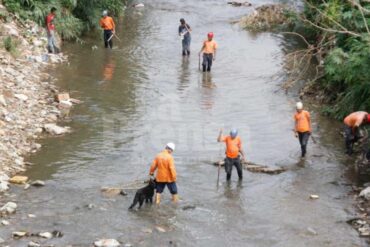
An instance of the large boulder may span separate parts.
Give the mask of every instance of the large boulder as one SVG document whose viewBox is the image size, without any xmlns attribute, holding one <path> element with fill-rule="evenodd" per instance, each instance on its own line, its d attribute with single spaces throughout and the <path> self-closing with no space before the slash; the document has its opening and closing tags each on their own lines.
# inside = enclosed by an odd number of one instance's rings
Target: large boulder
<svg viewBox="0 0 370 247">
<path fill-rule="evenodd" d="M 365 198 L 366 200 L 370 200 L 370 187 L 368 187 L 364 189 L 360 192 L 359 196 Z"/>
</svg>

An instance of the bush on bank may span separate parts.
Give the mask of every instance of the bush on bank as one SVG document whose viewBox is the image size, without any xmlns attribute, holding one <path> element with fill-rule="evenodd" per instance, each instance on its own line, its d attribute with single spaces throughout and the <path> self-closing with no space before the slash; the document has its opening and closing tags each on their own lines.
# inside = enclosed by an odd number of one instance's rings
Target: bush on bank
<svg viewBox="0 0 370 247">
<path fill-rule="evenodd" d="M 322 77 L 314 83 L 325 91 L 327 105 L 324 112 L 339 119 L 343 119 L 348 113 L 359 110 L 370 111 L 370 1 L 366 0 L 306 0 L 303 12 L 297 15 L 295 23 L 297 28 L 300 27 L 299 32 L 304 35 L 309 42 L 315 46 L 316 52 L 322 54 Z"/>
<path fill-rule="evenodd" d="M 123 13 L 124 5 L 124 1 L 120 0 L 3 0 L 2 2 L 10 12 L 16 15 L 21 19 L 27 20 L 30 19 L 43 26 L 45 25 L 45 17 L 49 12 L 52 7 L 56 7 L 58 18 L 56 22 L 56 29 L 63 39 L 71 40 L 72 39 L 78 39 L 81 34 L 98 26 L 98 21 L 101 16 L 102 10 L 106 9 L 110 11 L 110 13 L 117 16 Z"/>
</svg>

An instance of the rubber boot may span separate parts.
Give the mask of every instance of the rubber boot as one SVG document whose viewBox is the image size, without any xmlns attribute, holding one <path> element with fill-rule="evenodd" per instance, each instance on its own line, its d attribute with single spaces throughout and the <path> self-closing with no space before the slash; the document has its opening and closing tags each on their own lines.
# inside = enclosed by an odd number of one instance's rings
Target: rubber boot
<svg viewBox="0 0 370 247">
<path fill-rule="evenodd" d="M 155 203 L 158 205 L 160 204 L 161 198 L 161 194 L 160 193 L 156 193 Z"/>
<path fill-rule="evenodd" d="M 175 195 L 172 195 L 172 202 L 177 203 L 179 200 L 179 198 L 177 194 L 173 194 Z"/>
</svg>

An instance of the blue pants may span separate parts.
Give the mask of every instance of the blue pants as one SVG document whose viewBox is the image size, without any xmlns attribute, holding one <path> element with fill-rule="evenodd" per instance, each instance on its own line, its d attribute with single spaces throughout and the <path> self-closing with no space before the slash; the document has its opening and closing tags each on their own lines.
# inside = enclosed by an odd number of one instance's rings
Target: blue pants
<svg viewBox="0 0 370 247">
<path fill-rule="evenodd" d="M 177 187 L 176 182 L 166 183 L 168 182 L 157 182 L 156 185 L 156 192 L 160 194 L 162 193 L 166 185 L 172 195 L 177 194 Z"/>
<path fill-rule="evenodd" d="M 211 71 L 211 68 L 213 59 L 213 55 L 212 53 L 206 54 L 208 53 L 203 53 L 203 62 L 202 64 L 203 68 L 203 72 L 207 71 Z"/>
<path fill-rule="evenodd" d="M 310 136 L 310 132 L 298 132 L 299 141 L 301 146 L 301 156 L 304 157 L 305 157 L 306 152 L 307 148 L 307 144 Z"/>
<path fill-rule="evenodd" d="M 185 55 L 190 55 L 190 47 L 191 39 L 189 36 L 188 38 L 184 37 L 184 39 L 182 41 L 182 54 Z"/>
</svg>

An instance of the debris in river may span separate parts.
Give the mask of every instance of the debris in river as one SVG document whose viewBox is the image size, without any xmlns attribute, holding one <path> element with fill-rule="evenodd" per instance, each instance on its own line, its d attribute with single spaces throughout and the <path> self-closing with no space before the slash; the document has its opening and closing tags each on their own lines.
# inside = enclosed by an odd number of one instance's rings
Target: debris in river
<svg viewBox="0 0 370 247">
<path fill-rule="evenodd" d="M 314 235 L 318 235 L 318 234 L 313 228 L 309 227 L 308 226 L 307 230 L 310 234 Z"/>
<path fill-rule="evenodd" d="M 4 205 L 4 206 L 0 208 L 0 212 L 3 214 L 12 214 L 16 212 L 17 204 L 13 202 L 9 202 Z"/>
<path fill-rule="evenodd" d="M 279 174 L 286 171 L 286 169 L 282 167 L 275 166 L 273 167 L 262 165 L 255 164 L 250 162 L 244 163 L 243 161 L 244 167 L 244 169 L 246 169 L 251 172 L 261 173 L 272 174 Z M 215 166 L 220 166 L 218 165 L 224 166 L 225 163 L 224 160 L 220 160 L 220 161 L 214 163 Z"/>
<path fill-rule="evenodd" d="M 271 30 L 281 25 L 290 23 L 287 13 L 290 9 L 286 6 L 281 4 L 271 4 L 269 5 L 263 5 L 255 9 L 252 14 L 242 18 L 240 21 L 240 23 L 243 27 L 251 30 L 260 31 L 266 31 Z"/>
<path fill-rule="evenodd" d="M 49 232 L 42 232 L 37 235 L 43 238 L 50 239 L 53 237 L 53 234 Z"/>
<path fill-rule="evenodd" d="M 159 232 L 163 233 L 167 232 L 165 228 L 160 226 L 156 226 L 155 229 Z"/>
<path fill-rule="evenodd" d="M 240 2 L 232 1 L 227 3 L 229 4 L 236 7 L 245 6 L 252 6 L 252 4 L 248 2 Z"/>
<path fill-rule="evenodd" d="M 36 215 L 32 214 L 28 214 L 28 217 L 31 218 L 36 218 Z"/>
<path fill-rule="evenodd" d="M 36 242 L 31 241 L 28 243 L 28 247 L 40 247 L 41 245 L 40 244 Z"/>
<path fill-rule="evenodd" d="M 10 183 L 17 184 L 25 184 L 27 182 L 28 178 L 27 176 L 20 176 L 19 175 L 12 177 L 9 181 Z"/>
<path fill-rule="evenodd" d="M 59 104 L 61 101 L 69 101 L 70 99 L 70 97 L 68 93 L 58 93 L 60 94 L 56 94 L 55 97 L 55 102 L 56 100 Z"/>
<path fill-rule="evenodd" d="M 143 3 L 136 3 L 138 4 L 133 4 L 132 7 L 137 8 L 141 8 L 145 6 Z"/>
<path fill-rule="evenodd" d="M 24 191 L 25 190 L 29 189 L 31 185 L 27 183 L 26 183 L 24 187 Z"/>
<path fill-rule="evenodd" d="M 185 205 L 187 206 L 183 206 L 182 209 L 182 210 L 186 211 L 187 210 L 192 210 L 196 208 L 196 206 L 194 205 Z"/>
<path fill-rule="evenodd" d="M 94 244 L 95 247 L 116 247 L 120 246 L 120 244 L 117 240 L 113 239 L 100 239 L 102 240 L 95 241 Z"/>
<path fill-rule="evenodd" d="M 10 222 L 6 220 L 2 220 L 1 223 L 3 226 L 7 226 L 11 223 Z"/>
<path fill-rule="evenodd" d="M 311 196 L 310 194 L 310 199 L 319 199 L 319 196 L 317 195 L 312 194 Z"/>
<path fill-rule="evenodd" d="M 109 196 L 116 196 L 122 193 L 123 190 L 121 188 L 113 187 L 102 187 L 101 190 L 102 193 L 104 193 L 104 195 Z"/>
<path fill-rule="evenodd" d="M 53 135 L 60 135 L 70 132 L 70 131 L 69 127 L 62 127 L 58 126 L 55 124 L 46 124 L 45 123 L 44 128 L 46 131 L 47 132 Z"/>
<path fill-rule="evenodd" d="M 37 187 L 41 187 L 45 186 L 45 182 L 40 180 L 35 180 L 37 181 L 34 181 L 30 184 L 33 186 Z"/>
<path fill-rule="evenodd" d="M 21 238 L 27 236 L 29 236 L 29 234 L 30 233 L 21 231 L 17 231 L 12 233 L 13 238 Z"/>
</svg>

